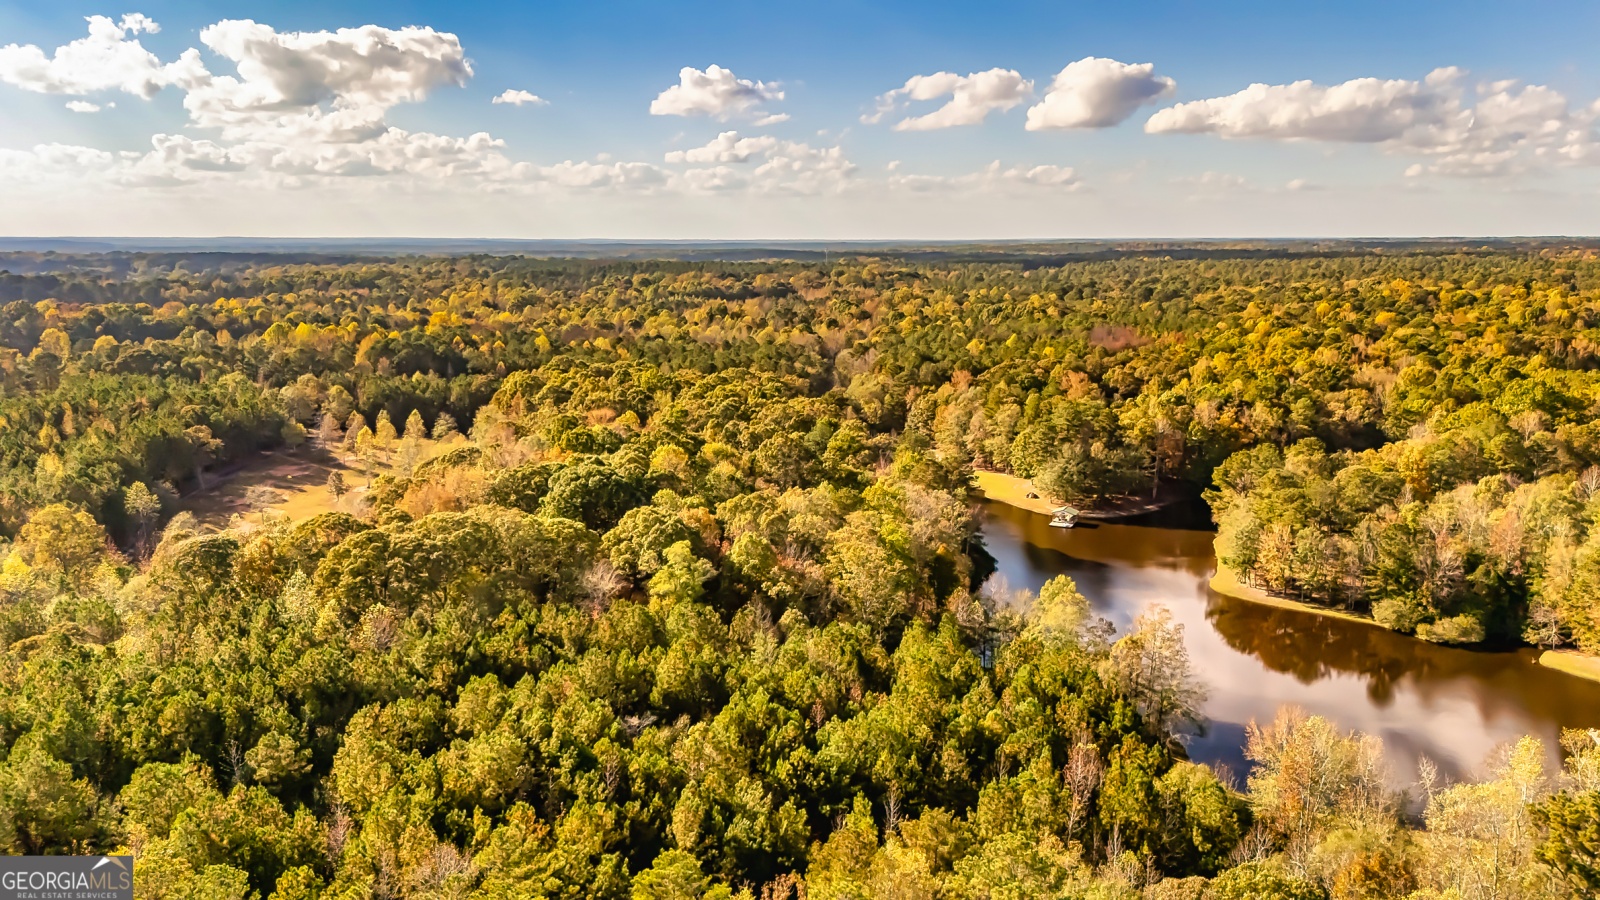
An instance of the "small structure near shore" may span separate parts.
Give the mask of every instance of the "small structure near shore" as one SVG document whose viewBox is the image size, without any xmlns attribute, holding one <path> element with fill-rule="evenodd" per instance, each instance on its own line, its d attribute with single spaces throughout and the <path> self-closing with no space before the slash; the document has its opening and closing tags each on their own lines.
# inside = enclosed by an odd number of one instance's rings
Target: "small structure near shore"
<svg viewBox="0 0 1600 900">
<path fill-rule="evenodd" d="M 1141 497 L 1128 497 L 1115 499 L 1096 509 L 1082 510 L 1058 506 L 1043 498 L 1031 480 L 1015 475 L 979 469 L 974 472 L 975 485 L 987 498 L 1053 517 L 1064 508 L 1074 512 L 1073 524 L 1085 521 L 1112 521 L 1134 517 L 1159 510 L 1172 505 L 1182 499 L 1182 495 L 1174 491 L 1164 491 L 1157 498 Z M 1070 527 L 1064 524 L 1056 527 Z"/>
</svg>

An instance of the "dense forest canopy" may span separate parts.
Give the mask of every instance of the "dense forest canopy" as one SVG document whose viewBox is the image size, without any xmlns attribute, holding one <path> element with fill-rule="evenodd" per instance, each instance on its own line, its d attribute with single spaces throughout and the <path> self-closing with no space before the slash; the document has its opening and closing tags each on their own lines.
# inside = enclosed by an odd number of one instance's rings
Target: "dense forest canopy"
<svg viewBox="0 0 1600 900">
<path fill-rule="evenodd" d="M 1488 762 L 1481 781 L 1395 792 L 1374 741 L 1291 711 L 1251 731 L 1246 782 L 1186 760 L 1182 742 L 1203 692 L 1170 622 L 1157 615 L 1116 636 L 1063 577 L 1034 596 L 990 593 L 968 485 L 975 467 L 1028 477 L 1053 499 L 1088 507 L 1203 490 L 1218 522 L 1219 559 L 1251 585 L 1351 609 L 1428 640 L 1600 647 L 1600 264 L 1589 249 L 1333 252 L 1132 253 L 1060 263 L 859 256 L 835 262 L 545 260 L 493 257 L 341 259 L 124 254 L 38 261 L 0 276 L 0 846 L 15 852 L 134 850 L 142 896 L 159 897 L 1327 897 L 1588 897 L 1600 884 L 1600 744 L 1575 732 L 1559 774 L 1530 739 Z M 204 529 L 179 508 L 266 451 L 362 460 L 369 483 L 331 486 L 340 509 Z"/>
</svg>

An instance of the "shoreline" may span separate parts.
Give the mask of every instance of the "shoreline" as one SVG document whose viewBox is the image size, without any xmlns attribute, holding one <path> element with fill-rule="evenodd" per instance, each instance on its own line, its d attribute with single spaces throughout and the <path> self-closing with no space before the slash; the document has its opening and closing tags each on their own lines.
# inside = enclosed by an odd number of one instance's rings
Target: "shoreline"
<svg viewBox="0 0 1600 900">
<path fill-rule="evenodd" d="M 1277 596 L 1260 589 L 1242 583 L 1232 571 L 1218 562 L 1214 576 L 1209 581 L 1210 588 L 1218 594 L 1248 602 L 1333 618 L 1389 630 L 1372 618 L 1347 611 Z"/>
<path fill-rule="evenodd" d="M 978 489 L 986 498 L 1029 511 L 1051 516 L 1057 506 L 1041 496 L 1031 480 L 1015 475 L 987 470 L 974 469 L 974 481 Z M 1172 505 L 1175 498 L 1168 496 L 1152 500 L 1145 500 L 1136 504 L 1097 510 L 1079 510 L 1079 521 L 1113 522 L 1154 512 Z"/>
<path fill-rule="evenodd" d="M 1554 669 L 1575 677 L 1600 682 L 1600 656 L 1587 655 L 1573 650 L 1552 649 L 1541 652 L 1536 660 L 1539 665 Z"/>
<path fill-rule="evenodd" d="M 1209 583 L 1212 590 L 1225 596 L 1250 602 L 1346 620 L 1389 630 L 1370 617 L 1276 596 L 1240 582 L 1234 573 L 1218 562 L 1216 573 Z M 1538 665 L 1584 680 L 1600 682 L 1600 656 L 1589 655 L 1574 650 L 1558 649 L 1540 650 L 1536 647 L 1529 647 L 1534 653 L 1533 661 Z M 1414 640 L 1423 640 L 1413 635 L 1401 635 Z"/>
<path fill-rule="evenodd" d="M 1240 582 L 1234 573 L 1219 563 L 1215 574 L 1209 583 L 1212 590 L 1219 594 L 1244 601 L 1346 620 L 1389 630 L 1370 617 L 1276 596 Z M 1554 649 L 1540 651 L 1535 647 L 1529 647 L 1536 654 L 1533 659 L 1536 664 L 1584 680 L 1600 682 L 1600 656 L 1589 655 L 1574 650 Z M 1401 635 L 1414 640 L 1423 640 L 1413 635 Z"/>
<path fill-rule="evenodd" d="M 1276 596 L 1240 582 L 1234 573 L 1219 563 L 1209 582 L 1210 589 L 1221 595 L 1242 601 L 1332 618 L 1387 630 L 1384 626 L 1368 616 Z M 1045 516 L 1053 514 L 1054 506 L 1041 497 L 1028 497 L 1028 493 L 1036 493 L 1030 480 L 1007 474 L 975 469 L 974 482 L 985 498 Z M 1600 682 L 1600 657 L 1571 650 L 1555 649 L 1538 652 L 1535 663 L 1584 680 Z M 1412 635 L 1405 635 L 1414 640 L 1422 640 Z M 1079 518 L 1093 518 L 1086 513 Z"/>
<path fill-rule="evenodd" d="M 1055 506 L 1040 496 L 1028 497 L 1029 493 L 1038 494 L 1030 480 L 1004 473 L 974 469 L 973 476 L 977 489 L 987 498 L 1018 508 L 1048 516 L 1053 514 Z"/>
</svg>

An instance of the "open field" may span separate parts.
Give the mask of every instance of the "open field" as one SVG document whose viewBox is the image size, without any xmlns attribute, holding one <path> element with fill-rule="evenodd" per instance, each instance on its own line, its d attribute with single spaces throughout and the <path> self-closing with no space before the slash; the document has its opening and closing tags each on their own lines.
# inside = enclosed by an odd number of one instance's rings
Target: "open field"
<svg viewBox="0 0 1600 900">
<path fill-rule="evenodd" d="M 1030 480 L 1009 474 L 982 470 L 975 470 L 974 477 L 977 487 L 987 498 L 1049 516 L 1056 506 L 1043 498 Z"/>
<path fill-rule="evenodd" d="M 266 487 L 277 495 L 266 511 L 270 514 L 299 519 L 334 509 L 333 498 L 325 483 L 333 471 L 342 471 L 352 488 L 364 482 L 365 475 L 332 455 L 308 447 L 293 452 L 281 451 L 263 454 L 220 479 L 210 487 L 183 498 L 179 506 L 195 515 L 202 525 L 220 528 L 228 526 L 235 514 L 257 522 L 262 511 L 251 507 L 249 496 L 253 487 Z"/>
<path fill-rule="evenodd" d="M 193 513 L 203 526 L 219 528 L 230 526 L 234 516 L 242 516 L 249 525 L 260 524 L 263 509 L 251 507 L 252 488 L 265 487 L 274 493 L 273 500 L 264 508 L 268 517 L 298 521 L 340 507 L 327 485 L 328 477 L 335 471 L 342 472 L 349 491 L 342 503 L 346 505 L 365 492 L 369 474 L 361 462 L 353 456 L 337 455 L 307 446 L 296 450 L 265 453 L 223 476 L 213 476 L 211 487 L 182 498 L 179 508 Z M 454 443 L 424 440 L 420 462 L 431 458 Z M 394 472 L 394 464 L 378 463 L 372 476 Z"/>
</svg>

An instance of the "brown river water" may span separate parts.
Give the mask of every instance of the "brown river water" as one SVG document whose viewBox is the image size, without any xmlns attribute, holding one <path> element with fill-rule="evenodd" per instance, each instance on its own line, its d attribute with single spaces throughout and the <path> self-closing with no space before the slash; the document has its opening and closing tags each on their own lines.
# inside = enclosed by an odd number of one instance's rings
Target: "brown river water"
<svg viewBox="0 0 1600 900">
<path fill-rule="evenodd" d="M 1397 787 L 1415 782 L 1417 757 L 1427 755 L 1450 778 L 1475 774 L 1495 747 L 1529 733 L 1542 739 L 1556 761 L 1558 735 L 1562 727 L 1600 727 L 1600 684 L 1536 665 L 1534 651 L 1484 652 L 1434 645 L 1370 625 L 1250 602 L 1215 593 L 1207 586 L 1215 566 L 1211 531 L 1126 524 L 1081 525 L 1072 529 L 1050 528 L 1046 516 L 985 500 L 983 534 L 1007 586 L 1035 590 L 1055 575 L 1070 575 L 1096 612 L 1123 631 L 1146 608 L 1165 605 L 1183 628 L 1192 668 L 1207 690 L 1204 731 L 1186 740 L 1191 757 L 1245 775 L 1248 767 L 1242 753 L 1249 721 L 1269 722 L 1279 707 L 1288 703 L 1383 740 Z"/>
</svg>

